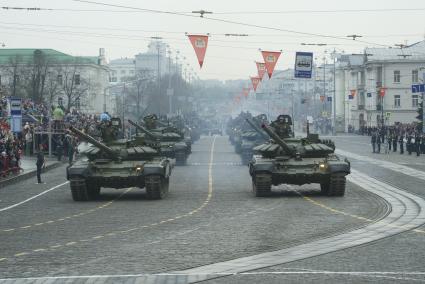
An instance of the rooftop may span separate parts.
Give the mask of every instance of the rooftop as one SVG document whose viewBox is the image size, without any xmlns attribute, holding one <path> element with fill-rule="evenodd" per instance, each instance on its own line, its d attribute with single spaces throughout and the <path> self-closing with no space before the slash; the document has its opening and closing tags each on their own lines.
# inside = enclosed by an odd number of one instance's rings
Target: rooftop
<svg viewBox="0 0 425 284">
<path fill-rule="evenodd" d="M 365 48 L 365 52 L 368 61 L 373 61 L 394 60 L 394 61 L 405 60 L 403 61 L 410 60 L 414 61 L 419 60 L 425 60 L 425 40 L 402 48 Z"/>
<path fill-rule="evenodd" d="M 52 49 L 35 49 L 29 48 L 27 49 L 0 49 L 0 64 L 8 64 L 16 60 L 24 64 L 32 63 L 34 60 L 34 55 L 36 51 L 40 50 L 45 57 L 51 62 L 64 63 L 68 63 L 75 62 L 89 64 L 98 64 L 98 56 L 74 56 L 60 52 L 56 50 Z"/>
</svg>

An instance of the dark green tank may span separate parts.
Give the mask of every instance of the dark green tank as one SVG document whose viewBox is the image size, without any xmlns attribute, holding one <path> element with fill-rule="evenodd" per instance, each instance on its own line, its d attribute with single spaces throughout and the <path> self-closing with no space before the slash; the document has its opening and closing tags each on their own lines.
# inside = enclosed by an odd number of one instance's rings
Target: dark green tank
<svg viewBox="0 0 425 284">
<path fill-rule="evenodd" d="M 254 148 L 255 155 L 249 165 L 249 171 L 252 178 L 253 191 L 256 196 L 268 196 L 271 192 L 272 185 L 289 184 L 302 185 L 304 184 L 317 183 L 321 185 L 321 194 L 329 196 L 343 196 L 345 193 L 346 175 L 350 174 L 350 162 L 346 159 L 342 159 L 334 153 L 334 147 L 332 141 L 321 141 L 317 135 L 311 134 L 304 138 L 297 139 L 290 137 L 291 132 L 283 126 L 281 135 L 288 134 L 283 139 L 269 126 L 262 124 L 263 131 L 268 134 L 271 140 Z"/>
<path fill-rule="evenodd" d="M 134 141 L 121 139 L 117 139 L 117 135 L 121 126 L 121 122 L 119 118 L 115 118 L 104 128 L 108 131 L 102 131 L 103 142 L 98 141 L 92 137 L 72 127 L 69 130 L 76 136 L 89 143 L 79 153 L 85 157 L 78 160 L 71 166 L 67 170 L 67 178 L 70 182 L 72 196 L 75 201 L 81 201 L 94 200 L 98 198 L 102 187 L 115 188 L 124 188 L 133 187 L 146 188 L 147 197 L 150 199 L 161 199 L 165 197 L 168 192 L 171 169 L 170 161 L 166 158 L 160 156 L 158 150 L 148 145 L 142 144 L 138 144 Z"/>
</svg>

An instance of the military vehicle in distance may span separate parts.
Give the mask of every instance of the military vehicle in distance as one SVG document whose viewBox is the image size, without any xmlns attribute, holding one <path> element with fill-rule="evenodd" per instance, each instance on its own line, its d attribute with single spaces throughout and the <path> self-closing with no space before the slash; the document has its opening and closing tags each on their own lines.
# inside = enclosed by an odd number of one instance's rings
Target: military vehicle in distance
<svg viewBox="0 0 425 284">
<path fill-rule="evenodd" d="M 67 170 L 67 178 L 70 182 L 72 196 L 74 201 L 81 201 L 94 200 L 98 198 L 100 193 L 101 187 L 120 188 L 134 187 L 145 188 L 148 199 L 161 199 L 165 198 L 168 192 L 171 169 L 170 161 L 166 158 L 159 156 L 159 152 L 155 149 L 147 145 L 142 145 L 136 146 L 133 141 L 121 139 L 107 139 L 102 143 L 90 136 L 71 126 L 69 130 L 79 138 L 92 144 L 79 153 L 83 155 L 87 158 L 78 160 L 71 166 Z M 120 129 L 121 125 L 120 119 L 113 118 L 109 129 Z"/>
<path fill-rule="evenodd" d="M 152 142 L 156 141 L 159 143 L 161 155 L 170 158 L 176 159 L 176 165 L 185 165 L 187 161 L 188 156 L 191 152 L 191 147 L 187 145 L 182 136 L 170 127 L 162 127 L 148 130 L 144 127 L 130 120 L 128 122 L 135 127 L 140 131 L 146 136 L 147 140 Z"/>
<path fill-rule="evenodd" d="M 350 172 L 350 162 L 346 159 L 343 160 L 334 153 L 334 148 L 327 145 L 334 145 L 327 140 L 325 145 L 319 138 L 317 134 L 310 134 L 305 138 L 298 139 L 294 138 L 281 138 L 270 127 L 264 124 L 260 127 L 270 136 L 271 141 L 260 145 L 254 148 L 255 154 L 252 160 L 249 164 L 249 171 L 252 178 L 253 190 L 255 196 L 259 197 L 270 196 L 272 185 L 289 184 L 300 185 L 314 183 L 319 183 L 321 187 L 321 194 L 328 196 L 344 196 L 345 192 L 346 177 Z"/>
</svg>

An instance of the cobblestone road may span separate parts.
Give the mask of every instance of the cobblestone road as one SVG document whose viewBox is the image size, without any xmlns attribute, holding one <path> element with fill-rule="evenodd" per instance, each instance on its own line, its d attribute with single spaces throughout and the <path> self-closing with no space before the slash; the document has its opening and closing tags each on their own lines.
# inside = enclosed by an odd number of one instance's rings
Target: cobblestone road
<svg viewBox="0 0 425 284">
<path fill-rule="evenodd" d="M 405 166 L 418 171 L 425 171 L 424 157 L 370 154 L 367 137 L 334 137 L 340 151 L 377 160 L 351 159 L 353 169 L 370 181 L 364 183 L 353 177 L 347 185 L 347 195 L 342 198 L 320 197 L 318 185 L 276 187 L 271 198 L 254 198 L 251 192 L 251 182 L 247 167 L 242 164 L 225 137 L 204 137 L 194 145 L 188 166 L 174 168 L 168 198 L 160 201 L 146 200 L 144 190 L 132 188 L 122 190 L 102 189 L 102 199 L 96 202 L 72 202 L 64 167 L 54 169 L 45 174 L 46 185 L 36 185 L 34 180 L 27 180 L 0 189 L 0 277 L 5 282 L 30 283 L 37 281 L 81 283 L 98 281 L 112 283 L 129 282 L 185 283 L 205 279 L 210 283 L 235 283 L 330 282 L 337 283 L 425 281 L 423 260 L 425 256 L 424 247 L 425 228 L 413 228 L 408 225 L 385 225 L 386 229 L 396 229 L 400 231 L 395 235 L 358 246 L 289 262 L 275 257 L 261 267 L 241 269 L 236 275 L 178 275 L 174 273 L 200 269 L 207 266 L 283 250 L 346 234 L 390 217 L 395 207 L 393 200 L 375 194 L 368 185 L 375 184 L 376 189 L 391 189 L 413 194 L 419 203 L 425 198 L 423 180 L 399 171 L 380 166 L 380 160 Z M 413 205 L 405 204 L 405 211 L 414 210 Z M 418 205 L 418 215 L 422 208 Z"/>
</svg>

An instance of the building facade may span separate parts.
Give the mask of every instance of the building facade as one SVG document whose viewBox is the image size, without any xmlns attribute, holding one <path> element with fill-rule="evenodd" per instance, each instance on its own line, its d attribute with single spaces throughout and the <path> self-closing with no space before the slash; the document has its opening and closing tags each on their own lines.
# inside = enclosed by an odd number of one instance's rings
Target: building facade
<svg viewBox="0 0 425 284">
<path fill-rule="evenodd" d="M 0 49 L 0 85 L 3 95 L 26 98 L 30 98 L 38 102 L 43 102 L 49 105 L 62 105 L 67 109 L 76 108 L 87 113 L 101 113 L 105 107 L 111 106 L 111 101 L 105 91 L 109 83 L 109 70 L 106 64 L 104 49 L 100 49 L 98 56 L 73 56 L 51 49 Z"/>
<path fill-rule="evenodd" d="M 412 93 L 411 84 L 422 83 L 425 66 L 425 41 L 401 48 L 366 48 L 363 55 L 340 57 L 337 64 L 337 83 L 338 97 L 343 99 L 345 107 L 339 106 L 337 112 L 344 113 L 344 122 L 346 131 L 349 125 L 357 129 L 366 126 L 392 125 L 397 122 L 404 123 L 412 123 L 415 119 L 418 106 L 422 99 L 420 94 Z"/>
</svg>

